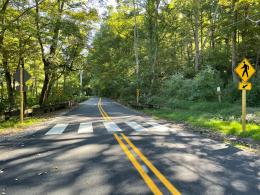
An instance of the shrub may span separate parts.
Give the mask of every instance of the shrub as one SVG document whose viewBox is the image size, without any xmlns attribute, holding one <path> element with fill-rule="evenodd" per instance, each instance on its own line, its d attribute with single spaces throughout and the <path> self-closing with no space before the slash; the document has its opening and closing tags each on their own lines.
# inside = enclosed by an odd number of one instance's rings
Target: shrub
<svg viewBox="0 0 260 195">
<path fill-rule="evenodd" d="M 241 100 L 241 91 L 238 90 L 238 83 L 234 83 L 231 79 L 223 91 L 223 97 L 224 101 L 227 101 L 231 103 L 237 102 Z"/>
<path fill-rule="evenodd" d="M 255 75 L 255 76 L 252 80 L 252 90 L 248 92 L 247 101 L 249 106 L 260 106 L 260 73 L 257 74 L 259 75 Z"/>
<path fill-rule="evenodd" d="M 193 98 L 196 100 L 211 100 L 216 99 L 216 91 L 218 86 L 222 87 L 223 85 L 222 81 L 221 81 L 219 72 L 210 67 L 207 67 L 201 71 L 195 76 L 193 90 Z"/>
<path fill-rule="evenodd" d="M 189 101 L 198 100 L 209 100 L 216 99 L 216 92 L 217 86 L 222 86 L 222 82 L 220 78 L 219 73 L 215 70 L 209 67 L 206 67 L 206 68 L 196 75 L 194 79 L 186 79 L 180 74 L 171 75 L 173 76 L 169 79 L 165 81 L 163 89 L 161 94 L 165 97 L 172 98 L 170 99 L 175 98 L 181 100 L 191 100 Z"/>
</svg>

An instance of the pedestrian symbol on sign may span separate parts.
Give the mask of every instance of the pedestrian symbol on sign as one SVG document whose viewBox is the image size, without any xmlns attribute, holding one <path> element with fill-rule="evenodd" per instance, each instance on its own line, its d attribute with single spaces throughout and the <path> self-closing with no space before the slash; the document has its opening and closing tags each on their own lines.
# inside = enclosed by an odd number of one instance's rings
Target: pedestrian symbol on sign
<svg viewBox="0 0 260 195">
<path fill-rule="evenodd" d="M 245 62 L 244 60 L 243 64 L 244 63 L 243 67 L 240 69 L 244 69 L 242 76 L 243 78 L 244 76 L 245 72 L 248 78 L 248 71 L 250 68 Z"/>
<path fill-rule="evenodd" d="M 235 69 L 235 71 L 238 75 L 243 81 L 243 82 L 247 82 L 253 75 L 255 73 L 255 69 L 254 68 L 249 61 L 245 58 Z"/>
</svg>

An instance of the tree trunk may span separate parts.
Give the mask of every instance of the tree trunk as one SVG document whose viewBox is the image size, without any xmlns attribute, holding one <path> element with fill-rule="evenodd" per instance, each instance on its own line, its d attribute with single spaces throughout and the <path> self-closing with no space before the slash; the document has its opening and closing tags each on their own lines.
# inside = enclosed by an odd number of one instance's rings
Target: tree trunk
<svg viewBox="0 0 260 195">
<path fill-rule="evenodd" d="M 34 62 L 34 94 L 36 98 L 38 95 L 38 72 L 36 66 L 36 59 Z"/>
<path fill-rule="evenodd" d="M 39 104 L 41 105 L 45 104 L 47 100 L 52 86 L 52 82 L 49 82 L 52 80 L 53 74 L 50 69 L 51 65 L 50 59 L 45 56 L 42 39 L 40 31 L 40 27 L 39 22 L 40 24 L 39 17 L 39 4 L 38 0 L 36 0 L 36 18 L 35 18 L 37 30 L 37 36 L 41 49 L 42 56 L 42 60 L 44 65 L 44 72 L 45 70 L 44 77 L 45 75 L 44 80 L 43 86 L 39 100 Z M 59 37 L 60 25 L 61 27 L 60 21 L 61 19 L 64 6 L 64 1 L 62 0 L 57 0 L 58 6 L 58 11 L 59 17 L 57 18 L 56 25 L 54 29 L 51 43 L 49 55 L 51 57 L 55 55 L 57 47 Z"/>
<path fill-rule="evenodd" d="M 232 56 L 232 72 L 233 82 L 236 82 L 237 81 L 237 77 L 235 71 L 234 71 L 237 64 L 237 25 L 236 27 L 237 19 L 237 11 L 235 9 L 236 0 L 232 0 L 233 19 L 233 28 L 231 40 L 232 44 L 231 42 L 232 46 L 231 50 Z"/>
<path fill-rule="evenodd" d="M 156 75 L 156 68 L 158 53 L 158 31 L 158 12 L 160 1 L 161 0 L 148 0 L 147 10 L 148 16 L 148 22 L 149 40 L 150 44 L 149 45 L 149 60 L 151 67 L 151 71 L 152 75 L 149 93 L 149 95 L 152 95 L 152 93 L 155 81 Z"/>
<path fill-rule="evenodd" d="M 256 72 L 258 73 L 259 67 L 259 62 L 260 54 L 260 50 L 257 51 L 255 66 Z M 256 74 L 256 78 L 257 77 L 259 74 Z"/>
<path fill-rule="evenodd" d="M 15 103 L 14 95 L 14 91 L 12 85 L 12 80 L 10 71 L 8 65 L 8 60 L 6 55 L 4 52 L 3 59 L 3 65 L 5 72 L 5 77 L 7 88 L 8 95 L 9 105 L 9 109 L 13 108 L 13 107 Z"/>
<path fill-rule="evenodd" d="M 48 96 L 47 95 L 47 90 L 48 92 L 50 85 L 49 87 L 50 79 L 49 66 L 49 62 L 48 62 L 44 60 L 44 68 L 45 70 L 44 77 L 45 75 L 44 80 L 43 86 L 39 100 L 39 104 L 41 105 L 45 104 Z"/>
<path fill-rule="evenodd" d="M 198 13 L 199 12 L 195 13 L 195 30 L 194 34 L 195 50 L 195 72 L 198 72 L 200 68 L 200 65 L 199 60 L 200 62 L 199 56 L 200 52 L 199 43 L 199 32 L 198 34 L 199 28 L 199 18 Z"/>
<path fill-rule="evenodd" d="M 64 77 L 63 80 L 63 94 L 65 94 L 66 90 L 66 72 L 65 70 L 63 77 Z"/>
<path fill-rule="evenodd" d="M 139 43 L 138 36 L 137 19 L 137 15 L 136 10 L 137 8 L 135 0 L 133 0 L 134 8 L 134 23 L 135 21 L 134 30 L 134 49 L 136 65 L 136 69 L 137 85 L 137 90 L 140 90 L 140 71 L 139 54 Z M 138 105 L 139 103 L 139 95 L 137 94 L 136 97 L 136 101 Z M 137 93 L 139 92 L 135 92 Z"/>
<path fill-rule="evenodd" d="M 4 85 L 3 87 L 3 82 L 0 82 L 1 90 L 1 103 L 3 101 L 4 97 L 3 91 Z"/>
</svg>

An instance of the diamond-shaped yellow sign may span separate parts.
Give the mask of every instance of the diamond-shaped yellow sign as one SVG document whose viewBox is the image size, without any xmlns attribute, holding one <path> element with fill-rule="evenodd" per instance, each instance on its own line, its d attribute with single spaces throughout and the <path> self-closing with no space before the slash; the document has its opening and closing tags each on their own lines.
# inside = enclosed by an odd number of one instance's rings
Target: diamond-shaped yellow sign
<svg viewBox="0 0 260 195">
<path fill-rule="evenodd" d="M 255 73 L 255 69 L 254 68 L 251 64 L 248 59 L 245 58 L 235 69 L 235 71 L 244 82 L 247 82 L 253 75 Z"/>
<path fill-rule="evenodd" d="M 251 90 L 252 88 L 252 84 L 251 83 L 247 83 L 241 82 L 239 84 L 239 90 Z"/>
</svg>

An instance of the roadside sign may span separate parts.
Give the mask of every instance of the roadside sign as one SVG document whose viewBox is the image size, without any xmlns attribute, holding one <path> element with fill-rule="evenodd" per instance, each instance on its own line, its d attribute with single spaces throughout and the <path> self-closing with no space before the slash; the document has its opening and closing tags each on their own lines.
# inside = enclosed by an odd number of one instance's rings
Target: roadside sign
<svg viewBox="0 0 260 195">
<path fill-rule="evenodd" d="M 248 59 L 244 58 L 244 59 L 235 69 L 235 71 L 242 80 L 243 81 L 239 83 L 238 89 L 241 90 L 242 90 L 242 117 L 241 115 L 242 123 L 242 129 L 244 133 L 246 130 L 246 91 L 251 90 L 252 88 L 252 84 L 247 82 L 253 75 L 255 73 L 255 69 L 254 68 L 251 64 Z"/>
<path fill-rule="evenodd" d="M 253 66 L 251 64 L 248 59 L 245 58 L 235 69 L 235 71 L 241 79 L 245 82 L 246 82 L 252 77 L 255 72 L 255 70 Z"/>
<path fill-rule="evenodd" d="M 31 75 L 25 70 L 23 70 L 23 79 L 24 83 L 28 81 L 31 77 Z M 13 75 L 15 80 L 20 83 L 21 83 L 20 78 L 20 69 L 18 69 L 14 75 Z"/>
<path fill-rule="evenodd" d="M 28 88 L 24 83 L 23 88 L 23 92 L 29 91 L 28 90 Z M 16 90 L 19 91 L 20 91 L 20 85 L 18 86 L 16 86 Z"/>
<path fill-rule="evenodd" d="M 252 89 L 252 83 L 248 83 L 240 82 L 238 87 L 240 91 L 241 90 L 248 90 L 248 91 Z"/>
</svg>

